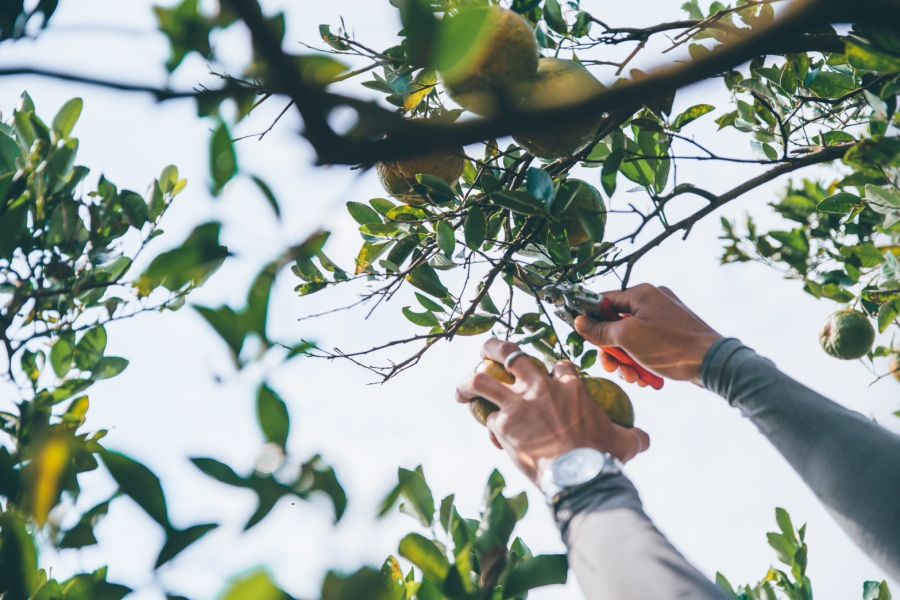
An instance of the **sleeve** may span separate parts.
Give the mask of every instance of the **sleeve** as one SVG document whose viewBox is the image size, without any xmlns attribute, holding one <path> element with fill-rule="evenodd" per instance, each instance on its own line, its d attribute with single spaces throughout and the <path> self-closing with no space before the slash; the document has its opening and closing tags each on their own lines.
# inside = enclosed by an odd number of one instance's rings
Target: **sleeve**
<svg viewBox="0 0 900 600">
<path fill-rule="evenodd" d="M 895 579 L 900 579 L 900 475 L 900 436 L 894 434 L 858 413 L 845 408 L 800 384 L 779 371 L 774 364 L 731 337 L 716 342 L 706 355 L 702 369 L 703 384 L 708 389 L 724 397 L 730 404 L 739 408 L 773 444 L 823 503 L 852 540 Z"/>
<path fill-rule="evenodd" d="M 656 528 L 644 511 L 636 489 L 623 474 L 601 476 L 562 500 L 556 505 L 555 516 L 568 550 L 569 563 L 587 600 L 644 600 L 650 598 L 705 600 L 725 600 L 728 596 L 692 566 Z"/>
</svg>

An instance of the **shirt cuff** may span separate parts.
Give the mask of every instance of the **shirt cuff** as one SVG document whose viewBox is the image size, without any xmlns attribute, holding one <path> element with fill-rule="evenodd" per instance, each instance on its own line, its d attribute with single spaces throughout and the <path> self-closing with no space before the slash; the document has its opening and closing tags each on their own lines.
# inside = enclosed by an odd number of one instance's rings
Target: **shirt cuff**
<svg viewBox="0 0 900 600">
<path fill-rule="evenodd" d="M 570 522 L 576 515 L 586 512 L 595 512 L 626 508 L 642 511 L 642 504 L 636 489 L 627 477 L 621 473 L 604 474 L 565 496 L 555 505 L 554 510 L 555 519 L 564 539 Z"/>
</svg>

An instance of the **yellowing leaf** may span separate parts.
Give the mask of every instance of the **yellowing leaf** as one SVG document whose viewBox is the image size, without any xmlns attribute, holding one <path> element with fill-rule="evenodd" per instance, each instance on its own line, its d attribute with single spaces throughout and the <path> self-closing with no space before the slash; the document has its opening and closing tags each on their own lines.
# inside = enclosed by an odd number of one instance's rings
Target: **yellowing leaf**
<svg viewBox="0 0 900 600">
<path fill-rule="evenodd" d="M 404 108 L 408 111 L 414 111 L 434 88 L 437 82 L 437 78 L 434 70 L 430 69 L 422 69 L 416 76 L 404 96 Z"/>
<path fill-rule="evenodd" d="M 35 462 L 35 477 L 33 491 L 33 498 L 32 515 L 39 526 L 43 527 L 47 520 L 48 514 L 55 504 L 59 494 L 61 479 L 69 460 L 69 443 L 64 439 L 57 436 L 48 440 L 44 445 Z"/>
</svg>

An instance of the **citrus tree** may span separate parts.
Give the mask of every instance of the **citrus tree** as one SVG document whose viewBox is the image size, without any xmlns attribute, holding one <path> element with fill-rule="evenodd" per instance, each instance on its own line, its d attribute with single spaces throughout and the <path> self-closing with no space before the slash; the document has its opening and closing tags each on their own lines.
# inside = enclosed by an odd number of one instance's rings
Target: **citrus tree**
<svg viewBox="0 0 900 600">
<path fill-rule="evenodd" d="M 355 260 L 345 263 L 327 253 L 328 232 L 320 231 L 267 263 L 247 291 L 245 306 L 193 307 L 230 348 L 237 369 L 264 356 L 351 360 L 384 381 L 412 367 L 437 343 L 491 331 L 537 350 L 549 361 L 570 357 L 589 370 L 598 357 L 544 302 L 539 290 L 562 282 L 629 286 L 636 264 L 672 238 L 688 236 L 696 223 L 761 186 L 790 174 L 792 179 L 769 205 L 784 225 L 762 232 L 750 216 L 742 223 L 723 221 L 723 263 L 762 261 L 796 280 L 805 292 L 841 305 L 822 331 L 823 350 L 839 359 L 863 359 L 877 378 L 899 373 L 895 337 L 900 328 L 900 204 L 896 99 L 900 83 L 900 37 L 889 25 L 897 7 L 890 0 L 739 1 L 735 4 L 685 2 L 683 19 L 639 28 L 610 24 L 576 0 L 389 0 L 403 26 L 390 47 L 374 47 L 344 22 L 320 25 L 320 39 L 300 40 L 307 50 L 294 54 L 284 14 L 266 14 L 255 0 L 180 1 L 155 8 L 156 21 L 170 48 L 166 69 L 174 73 L 190 53 L 210 61 L 212 82 L 186 90 L 108 80 L 99 75 L 23 67 L 0 67 L 0 76 L 28 74 L 154 96 L 159 102 L 192 101 L 209 125 L 210 191 L 220 195 L 234 178 L 249 177 L 277 213 L 280 204 L 267 182 L 239 167 L 236 128 L 261 102 L 285 102 L 279 117 L 255 137 L 261 141 L 287 111 L 297 111 L 318 163 L 375 169 L 385 197 L 350 199 L 346 207 L 362 238 Z M 167 534 L 156 564 L 161 565 L 216 526 L 213 522 L 183 527 L 170 522 L 159 479 L 136 460 L 102 447 L 102 432 L 85 432 L 89 387 L 126 369 L 127 358 L 105 355 L 107 322 L 176 308 L 228 258 L 217 223 L 200 224 L 178 247 L 158 255 L 138 274 L 130 266 L 154 237 L 169 205 L 187 183 L 168 166 L 143 194 L 123 189 L 75 164 L 78 141 L 72 135 L 82 102 L 71 100 L 52 119 L 42 120 L 25 94 L 0 127 L 0 335 L 5 353 L 5 380 L 18 399 L 2 413 L 0 548 L 3 598 L 121 598 L 130 590 L 106 580 L 102 571 L 56 582 L 38 565 L 35 532 L 60 549 L 96 543 L 91 526 L 108 511 L 105 501 L 63 527 L 54 508 L 79 493 L 79 474 L 104 464 L 124 495 L 136 502 Z M 326 576 L 321 597 L 372 598 L 521 598 L 533 587 L 565 581 L 565 557 L 535 555 L 512 532 L 527 508 L 523 495 L 506 497 L 501 475 L 491 475 L 479 520 L 461 517 L 451 495 L 436 503 L 420 469 L 399 470 L 397 486 L 383 505 L 412 513 L 425 529 L 404 538 L 384 568 Z M 254 490 L 259 502 L 245 527 L 256 525 L 283 496 L 328 495 L 339 520 L 347 500 L 334 472 L 318 457 L 287 457 L 288 416 L 278 392 L 262 381 L 255 402 L 265 445 L 257 470 L 241 474 L 214 458 L 192 457 L 195 466 L 224 485 Z M 274 279 L 287 268 L 297 280 L 298 312 L 306 295 L 327 294 L 337 286 L 358 286 L 361 299 L 343 309 L 360 318 L 396 305 L 410 322 L 410 333 L 362 349 L 337 350 L 302 340 L 272 340 L 266 321 Z M 721 576 L 720 585 L 740 598 L 809 598 L 804 535 L 781 510 L 770 542 L 790 571 L 773 570 L 756 586 L 733 587 Z M 0 8 L 0 40 L 9 45 L 51 26 L 57 2 L 19 2 Z M 678 165 L 690 161 L 745 163 L 753 175 L 724 191 L 679 178 Z M 242 28 L 253 42 L 251 59 L 237 71 L 219 62 L 218 32 Z M 673 110 L 676 94 L 700 81 L 723 87 L 729 101 Z M 226 597 L 287 597 L 262 572 L 237 582 Z M 691 133 L 701 118 L 745 139 L 726 151 Z M 377 353 L 396 346 L 412 347 L 406 359 L 384 362 Z M 889 598 L 885 584 L 866 582 L 866 598 Z M 657 55 L 655 70 L 633 68 L 648 53 Z M 257 340 L 262 352 L 248 352 L 247 339 Z"/>
</svg>

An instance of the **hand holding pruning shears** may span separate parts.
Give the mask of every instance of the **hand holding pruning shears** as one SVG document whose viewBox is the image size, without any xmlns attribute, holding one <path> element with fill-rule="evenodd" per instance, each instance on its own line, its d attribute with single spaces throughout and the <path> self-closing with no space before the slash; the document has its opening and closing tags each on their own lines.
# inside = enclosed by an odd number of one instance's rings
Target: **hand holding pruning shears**
<svg viewBox="0 0 900 600">
<path fill-rule="evenodd" d="M 662 377 L 699 383 L 702 361 L 707 349 L 721 336 L 692 312 L 667 288 L 644 284 L 622 291 L 614 291 L 598 294 L 579 286 L 566 284 L 546 287 L 541 290 L 542 298 L 558 307 L 556 314 L 572 325 L 588 341 L 600 347 L 604 354 L 603 365 L 609 371 L 619 370 L 626 381 L 643 383 L 657 389 L 663 386 Z"/>
</svg>

